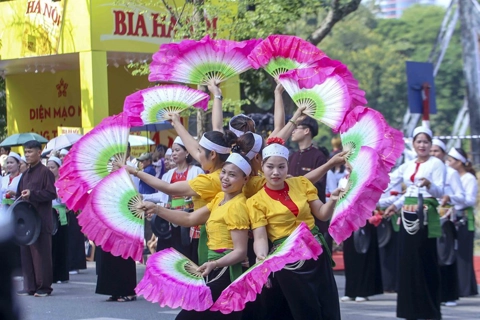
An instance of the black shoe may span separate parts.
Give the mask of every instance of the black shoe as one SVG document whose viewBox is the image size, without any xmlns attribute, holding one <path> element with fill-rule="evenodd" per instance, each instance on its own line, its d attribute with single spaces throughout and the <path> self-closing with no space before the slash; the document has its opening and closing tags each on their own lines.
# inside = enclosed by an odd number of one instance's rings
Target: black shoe
<svg viewBox="0 0 480 320">
<path fill-rule="evenodd" d="M 33 296 L 34 294 L 34 292 L 26 291 L 28 290 L 19 290 L 21 291 L 17 291 L 17 295 L 22 296 Z"/>
<path fill-rule="evenodd" d="M 38 291 L 33 295 L 36 297 L 45 297 L 50 295 L 52 293 L 43 291 Z"/>
</svg>

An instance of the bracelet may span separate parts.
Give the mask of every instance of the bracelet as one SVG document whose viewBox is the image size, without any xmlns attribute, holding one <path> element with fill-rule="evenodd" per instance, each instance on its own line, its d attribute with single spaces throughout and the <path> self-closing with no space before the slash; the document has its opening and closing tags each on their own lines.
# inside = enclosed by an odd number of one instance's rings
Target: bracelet
<svg viewBox="0 0 480 320">
<path fill-rule="evenodd" d="M 218 261 L 217 260 L 213 261 L 215 262 L 215 269 L 218 269 L 219 268 L 218 263 Z"/>
<path fill-rule="evenodd" d="M 292 123 L 296 128 L 297 126 L 296 122 L 291 119 L 290 118 L 289 122 Z"/>
<path fill-rule="evenodd" d="M 138 177 L 138 174 L 141 170 L 138 168 L 136 168 L 134 174 L 132 174 L 136 177 Z"/>
</svg>

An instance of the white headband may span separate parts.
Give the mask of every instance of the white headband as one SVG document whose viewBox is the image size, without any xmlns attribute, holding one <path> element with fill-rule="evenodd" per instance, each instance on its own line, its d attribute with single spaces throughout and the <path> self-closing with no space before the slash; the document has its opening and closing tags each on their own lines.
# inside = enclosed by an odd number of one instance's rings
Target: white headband
<svg viewBox="0 0 480 320">
<path fill-rule="evenodd" d="M 53 161 L 58 164 L 59 168 L 62 164 L 62 162 L 59 158 L 55 156 L 50 156 L 48 159 L 48 161 Z"/>
<path fill-rule="evenodd" d="M 265 159 L 272 156 L 279 156 L 285 158 L 287 161 L 289 157 L 289 150 L 285 146 L 275 143 L 272 144 L 264 148 L 262 154 L 263 159 Z"/>
<path fill-rule="evenodd" d="M 455 148 L 451 148 L 448 154 L 450 156 L 458 160 L 459 160 L 464 164 L 466 164 L 468 161 L 465 157 L 458 152 Z"/>
<path fill-rule="evenodd" d="M 64 149 L 63 148 L 60 152 L 60 155 L 66 155 L 70 152 L 68 150 Z"/>
<path fill-rule="evenodd" d="M 8 157 L 11 157 L 17 159 L 19 161 L 21 161 L 21 159 L 20 155 L 14 152 L 10 152 L 8 155 Z"/>
<path fill-rule="evenodd" d="M 226 161 L 235 165 L 241 169 L 247 176 L 249 176 L 252 170 L 250 165 L 240 154 L 236 153 L 231 153 L 233 154 L 230 154 Z"/>
<path fill-rule="evenodd" d="M 177 136 L 174 141 L 173 143 L 176 144 L 178 144 L 185 147 L 185 146 L 182 140 L 179 136 Z"/>
<path fill-rule="evenodd" d="M 446 145 L 440 140 L 436 138 L 432 140 L 432 145 L 435 145 L 439 147 L 444 151 L 442 152 L 446 152 Z"/>
<path fill-rule="evenodd" d="M 22 161 L 26 163 L 26 159 L 23 155 L 21 158 L 21 162 Z"/>
<path fill-rule="evenodd" d="M 255 123 L 252 118 L 249 117 L 243 114 L 239 114 L 231 118 L 229 122 L 229 130 L 233 132 L 237 137 L 239 137 L 245 134 L 245 132 L 236 129 L 231 126 L 231 123 L 235 118 L 242 117 L 252 120 L 255 129 Z"/>
<path fill-rule="evenodd" d="M 210 151 L 214 151 L 220 154 L 230 154 L 231 149 L 232 148 L 228 147 L 221 146 L 209 140 L 205 136 L 205 134 L 203 134 L 202 137 L 199 142 L 199 145 Z"/>
<path fill-rule="evenodd" d="M 172 149 L 170 148 L 169 147 L 165 153 L 165 157 L 166 156 L 172 155 Z"/>
<path fill-rule="evenodd" d="M 263 140 L 262 136 L 259 135 L 254 133 L 248 132 L 247 133 L 253 134 L 254 140 L 254 145 L 250 151 L 245 156 L 251 160 L 255 157 L 256 154 L 258 154 L 263 144 Z"/>
<path fill-rule="evenodd" d="M 415 138 L 418 134 L 423 133 L 427 135 L 431 138 L 432 138 L 432 131 L 425 127 L 422 126 L 415 128 L 413 132 L 413 138 Z"/>
</svg>

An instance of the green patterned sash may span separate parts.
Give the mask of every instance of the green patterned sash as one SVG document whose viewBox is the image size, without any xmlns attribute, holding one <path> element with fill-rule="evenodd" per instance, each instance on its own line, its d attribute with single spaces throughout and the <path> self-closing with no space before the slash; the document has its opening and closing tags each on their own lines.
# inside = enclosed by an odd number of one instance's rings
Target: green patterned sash
<svg viewBox="0 0 480 320">
<path fill-rule="evenodd" d="M 68 223 L 66 213 L 66 206 L 63 204 L 57 204 L 59 205 L 54 205 L 53 208 L 54 209 L 56 210 L 59 216 L 60 225 L 63 226 L 67 225 Z"/>
<path fill-rule="evenodd" d="M 427 212 L 428 230 L 428 238 L 436 238 L 440 237 L 442 233 L 441 229 L 440 218 L 437 209 L 439 205 L 438 201 L 434 198 L 423 198 L 424 205 L 428 208 Z M 404 205 L 414 205 L 418 204 L 418 197 L 406 197 L 405 200 Z"/>
<path fill-rule="evenodd" d="M 229 266 L 230 278 L 232 282 L 238 278 L 243 272 L 242 266 L 241 262 L 234 265 Z M 218 260 L 229 253 L 233 251 L 231 250 L 224 250 L 226 251 L 220 253 L 215 251 L 209 250 L 208 251 L 208 261 L 213 261 Z M 199 264 L 202 265 L 203 263 Z"/>
</svg>

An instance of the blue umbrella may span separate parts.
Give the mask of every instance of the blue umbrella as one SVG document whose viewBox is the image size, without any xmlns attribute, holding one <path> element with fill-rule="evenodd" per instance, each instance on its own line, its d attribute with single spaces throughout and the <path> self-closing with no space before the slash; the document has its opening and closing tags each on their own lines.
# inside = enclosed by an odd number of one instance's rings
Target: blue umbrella
<svg viewBox="0 0 480 320">
<path fill-rule="evenodd" d="M 35 133 L 30 132 L 28 133 L 24 133 L 14 134 L 8 137 L 0 143 L 0 147 L 10 147 L 21 146 L 26 142 L 31 140 L 35 140 L 43 144 L 48 142 L 49 141 L 40 135 Z"/>
</svg>

